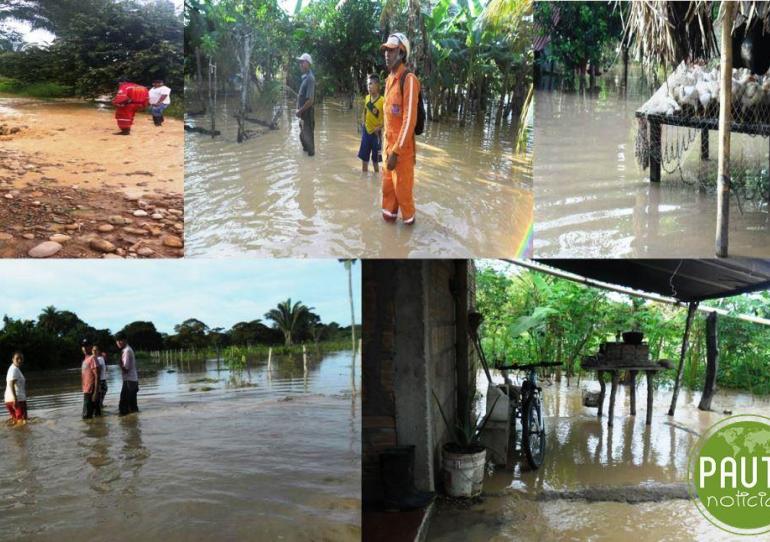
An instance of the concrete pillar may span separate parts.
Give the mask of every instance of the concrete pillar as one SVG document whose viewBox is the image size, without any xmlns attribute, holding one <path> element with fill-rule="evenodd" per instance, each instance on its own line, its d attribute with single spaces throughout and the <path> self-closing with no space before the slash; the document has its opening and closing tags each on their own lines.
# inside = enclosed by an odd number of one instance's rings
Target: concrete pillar
<svg viewBox="0 0 770 542">
<path fill-rule="evenodd" d="M 426 274 L 430 261 L 408 260 L 398 262 L 396 286 L 394 294 L 396 311 L 395 326 L 394 387 L 396 428 L 398 444 L 415 444 L 415 484 L 419 489 L 435 491 L 432 422 L 432 398 L 428 355 L 429 351 L 428 312 L 426 290 Z"/>
</svg>

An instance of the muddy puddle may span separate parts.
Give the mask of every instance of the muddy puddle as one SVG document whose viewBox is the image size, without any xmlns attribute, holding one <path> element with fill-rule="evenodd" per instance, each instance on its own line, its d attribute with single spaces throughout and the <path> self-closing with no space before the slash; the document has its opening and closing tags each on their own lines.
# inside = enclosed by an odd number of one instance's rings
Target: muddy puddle
<svg viewBox="0 0 770 542">
<path fill-rule="evenodd" d="M 178 257 L 183 255 L 183 166 L 182 157 L 183 129 L 181 121 L 168 118 L 161 129 L 154 126 L 149 115 L 138 113 L 130 136 L 118 136 L 112 108 L 99 104 L 95 105 L 72 101 L 44 101 L 0 95 L 0 162 L 0 258 L 36 257 Z M 37 246 L 49 242 L 58 243 L 50 251 L 30 252 Z"/>
<path fill-rule="evenodd" d="M 196 133 L 186 134 L 186 254 L 196 256 L 230 256 L 243 253 L 271 257 L 340 257 L 354 253 L 366 257 L 453 257 L 514 255 L 525 253 L 532 216 L 531 170 L 528 156 L 514 154 L 514 129 L 508 124 L 496 129 L 493 125 L 474 124 L 464 127 L 448 122 L 427 124 L 426 133 L 418 138 L 415 195 L 418 222 L 413 228 L 383 223 L 380 211 L 380 177 L 372 172 L 363 175 L 357 155 L 360 140 L 353 111 L 334 100 L 326 100 L 316 111 L 316 155 L 312 159 L 304 155 L 298 142 L 299 128 L 292 110 L 285 106 L 278 118 L 279 130 L 264 130 L 256 124 L 248 127 L 262 133 L 242 144 L 236 142 L 235 106 L 231 101 L 222 107 L 216 123 L 222 135 L 216 139 Z M 208 128 L 207 119 L 195 117 L 186 122 Z"/>
<path fill-rule="evenodd" d="M 595 409 L 582 407 L 582 389 L 598 391 L 598 382 L 583 380 L 579 387 L 573 378 L 569 388 L 566 383 L 543 383 L 547 443 L 545 463 L 538 471 L 531 471 L 519 461 L 512 472 L 501 469 L 487 475 L 481 499 L 467 508 L 441 501 L 431 522 L 428 540 L 453 541 L 624 540 L 721 541 L 734 539 L 707 521 L 687 497 L 687 456 L 700 434 L 726 415 L 722 412 L 764 414 L 770 411 L 770 399 L 719 389 L 712 403 L 713 412 L 701 412 L 696 408 L 701 394 L 681 390 L 674 420 L 667 416 L 671 395 L 670 389 L 661 388 L 655 391 L 652 426 L 645 427 L 646 385 L 640 381 L 637 390 L 637 416 L 628 415 L 629 394 L 627 386 L 619 386 L 614 427 L 608 428 L 606 421 L 606 402 L 604 424 L 598 421 Z M 764 535 L 757 540 L 770 540 L 770 536 Z"/>
<path fill-rule="evenodd" d="M 556 83 L 537 91 L 535 133 L 537 156 L 535 163 L 536 222 L 535 233 L 535 254 L 545 257 L 713 257 L 716 226 L 716 196 L 713 186 L 716 177 L 717 131 L 710 131 L 711 160 L 700 163 L 700 135 L 684 151 L 681 169 L 674 161 L 663 167 L 661 184 L 648 182 L 649 169 L 643 171 L 637 166 L 634 153 L 637 124 L 634 113 L 653 93 L 638 74 L 631 74 L 627 94 L 620 92 L 618 74 L 611 72 L 597 79 L 598 90 L 586 93 L 560 92 Z M 770 253 L 770 219 L 765 201 L 733 198 L 730 213 L 730 255 L 735 256 L 767 257 Z M 734 171 L 744 169 L 756 175 L 768 176 L 768 138 L 733 134 L 732 159 Z M 663 127 L 664 148 L 670 142 L 670 152 L 690 140 L 688 131 Z M 698 182 L 707 178 L 710 188 L 699 191 Z"/>
<path fill-rule="evenodd" d="M 139 415 L 116 417 L 119 388 L 117 370 L 111 366 L 106 418 L 86 422 L 79 419 L 81 399 L 77 371 L 59 371 L 27 374 L 31 422 L 26 427 L 0 428 L 0 540 L 109 540 L 121 532 L 125 537 L 150 540 L 238 540 L 259 539 L 296 541 L 360 539 L 360 404 L 359 395 L 360 355 L 354 362 L 351 351 L 311 357 L 306 374 L 301 359 L 274 358 L 269 374 L 263 360 L 239 375 L 231 374 L 214 360 L 205 363 L 179 364 L 156 368 L 140 362 Z"/>
</svg>

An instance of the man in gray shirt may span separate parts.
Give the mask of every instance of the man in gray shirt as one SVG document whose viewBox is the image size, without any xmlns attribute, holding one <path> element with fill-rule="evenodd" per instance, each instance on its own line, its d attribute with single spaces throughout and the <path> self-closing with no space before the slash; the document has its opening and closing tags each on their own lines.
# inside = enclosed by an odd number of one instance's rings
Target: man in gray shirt
<svg viewBox="0 0 770 542">
<path fill-rule="evenodd" d="M 122 416 L 135 412 L 139 412 L 137 403 L 138 383 L 138 375 L 135 357 L 133 349 L 129 346 L 125 335 L 121 333 L 116 335 L 116 343 L 121 352 L 121 356 L 119 365 L 121 369 L 123 380 L 119 403 L 119 415 Z"/>
<path fill-rule="evenodd" d="M 307 52 L 296 58 L 303 73 L 297 99 L 297 109 L 295 113 L 296 117 L 300 119 L 300 141 L 304 150 L 311 156 L 315 155 L 314 138 L 314 110 L 315 80 L 314 75 L 310 68 L 312 62 L 312 58 Z"/>
</svg>

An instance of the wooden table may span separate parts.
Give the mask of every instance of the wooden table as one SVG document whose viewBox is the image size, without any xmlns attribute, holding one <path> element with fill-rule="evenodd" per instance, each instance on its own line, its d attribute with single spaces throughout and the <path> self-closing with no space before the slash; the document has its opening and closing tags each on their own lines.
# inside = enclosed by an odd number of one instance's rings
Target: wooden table
<svg viewBox="0 0 770 542">
<path fill-rule="evenodd" d="M 661 149 L 662 145 L 661 128 L 663 124 L 697 129 L 701 129 L 701 159 L 706 161 L 709 157 L 709 130 L 718 130 L 718 118 L 704 118 L 692 116 L 670 116 L 659 114 L 648 114 L 637 110 L 635 114 L 636 118 L 647 118 L 649 129 L 650 166 L 650 182 L 661 182 Z M 733 121 L 731 125 L 731 132 L 770 137 L 770 123 L 759 123 L 737 122 Z"/>
<path fill-rule="evenodd" d="M 608 413 L 608 426 L 612 426 L 615 407 L 615 399 L 621 371 L 629 371 L 631 377 L 630 400 L 630 412 L 631 416 L 636 416 L 636 379 L 639 372 L 645 373 L 647 381 L 647 398 L 646 425 L 651 425 L 653 402 L 653 379 L 656 373 L 667 368 L 656 364 L 641 364 L 634 366 L 619 366 L 615 364 L 595 364 L 584 368 L 596 371 L 600 386 L 600 393 L 597 417 L 602 417 L 604 400 L 606 395 L 606 385 L 603 379 L 604 373 L 609 372 L 611 376 L 611 386 Z"/>
</svg>

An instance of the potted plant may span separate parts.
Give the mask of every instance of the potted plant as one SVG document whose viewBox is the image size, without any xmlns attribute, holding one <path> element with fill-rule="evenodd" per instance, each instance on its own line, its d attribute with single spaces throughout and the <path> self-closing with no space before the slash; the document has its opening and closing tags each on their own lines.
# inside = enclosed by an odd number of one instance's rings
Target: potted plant
<svg viewBox="0 0 770 542">
<path fill-rule="evenodd" d="M 644 335 L 641 329 L 641 325 L 639 311 L 643 302 L 638 302 L 637 300 L 633 300 L 632 312 L 627 319 L 626 326 L 627 331 L 622 334 L 624 344 L 638 345 L 642 343 Z"/>
<path fill-rule="evenodd" d="M 480 422 L 473 412 L 473 401 L 469 401 L 469 405 L 466 412 L 458 412 L 457 419 L 453 426 L 449 421 L 434 390 L 433 395 L 442 418 L 447 427 L 452 440 L 442 447 L 442 472 L 445 490 L 449 496 L 467 498 L 479 495 L 482 491 L 483 486 L 484 468 L 486 460 L 486 449 L 480 442 L 481 432 L 489 419 L 499 398 L 496 399 L 486 416 Z"/>
</svg>

